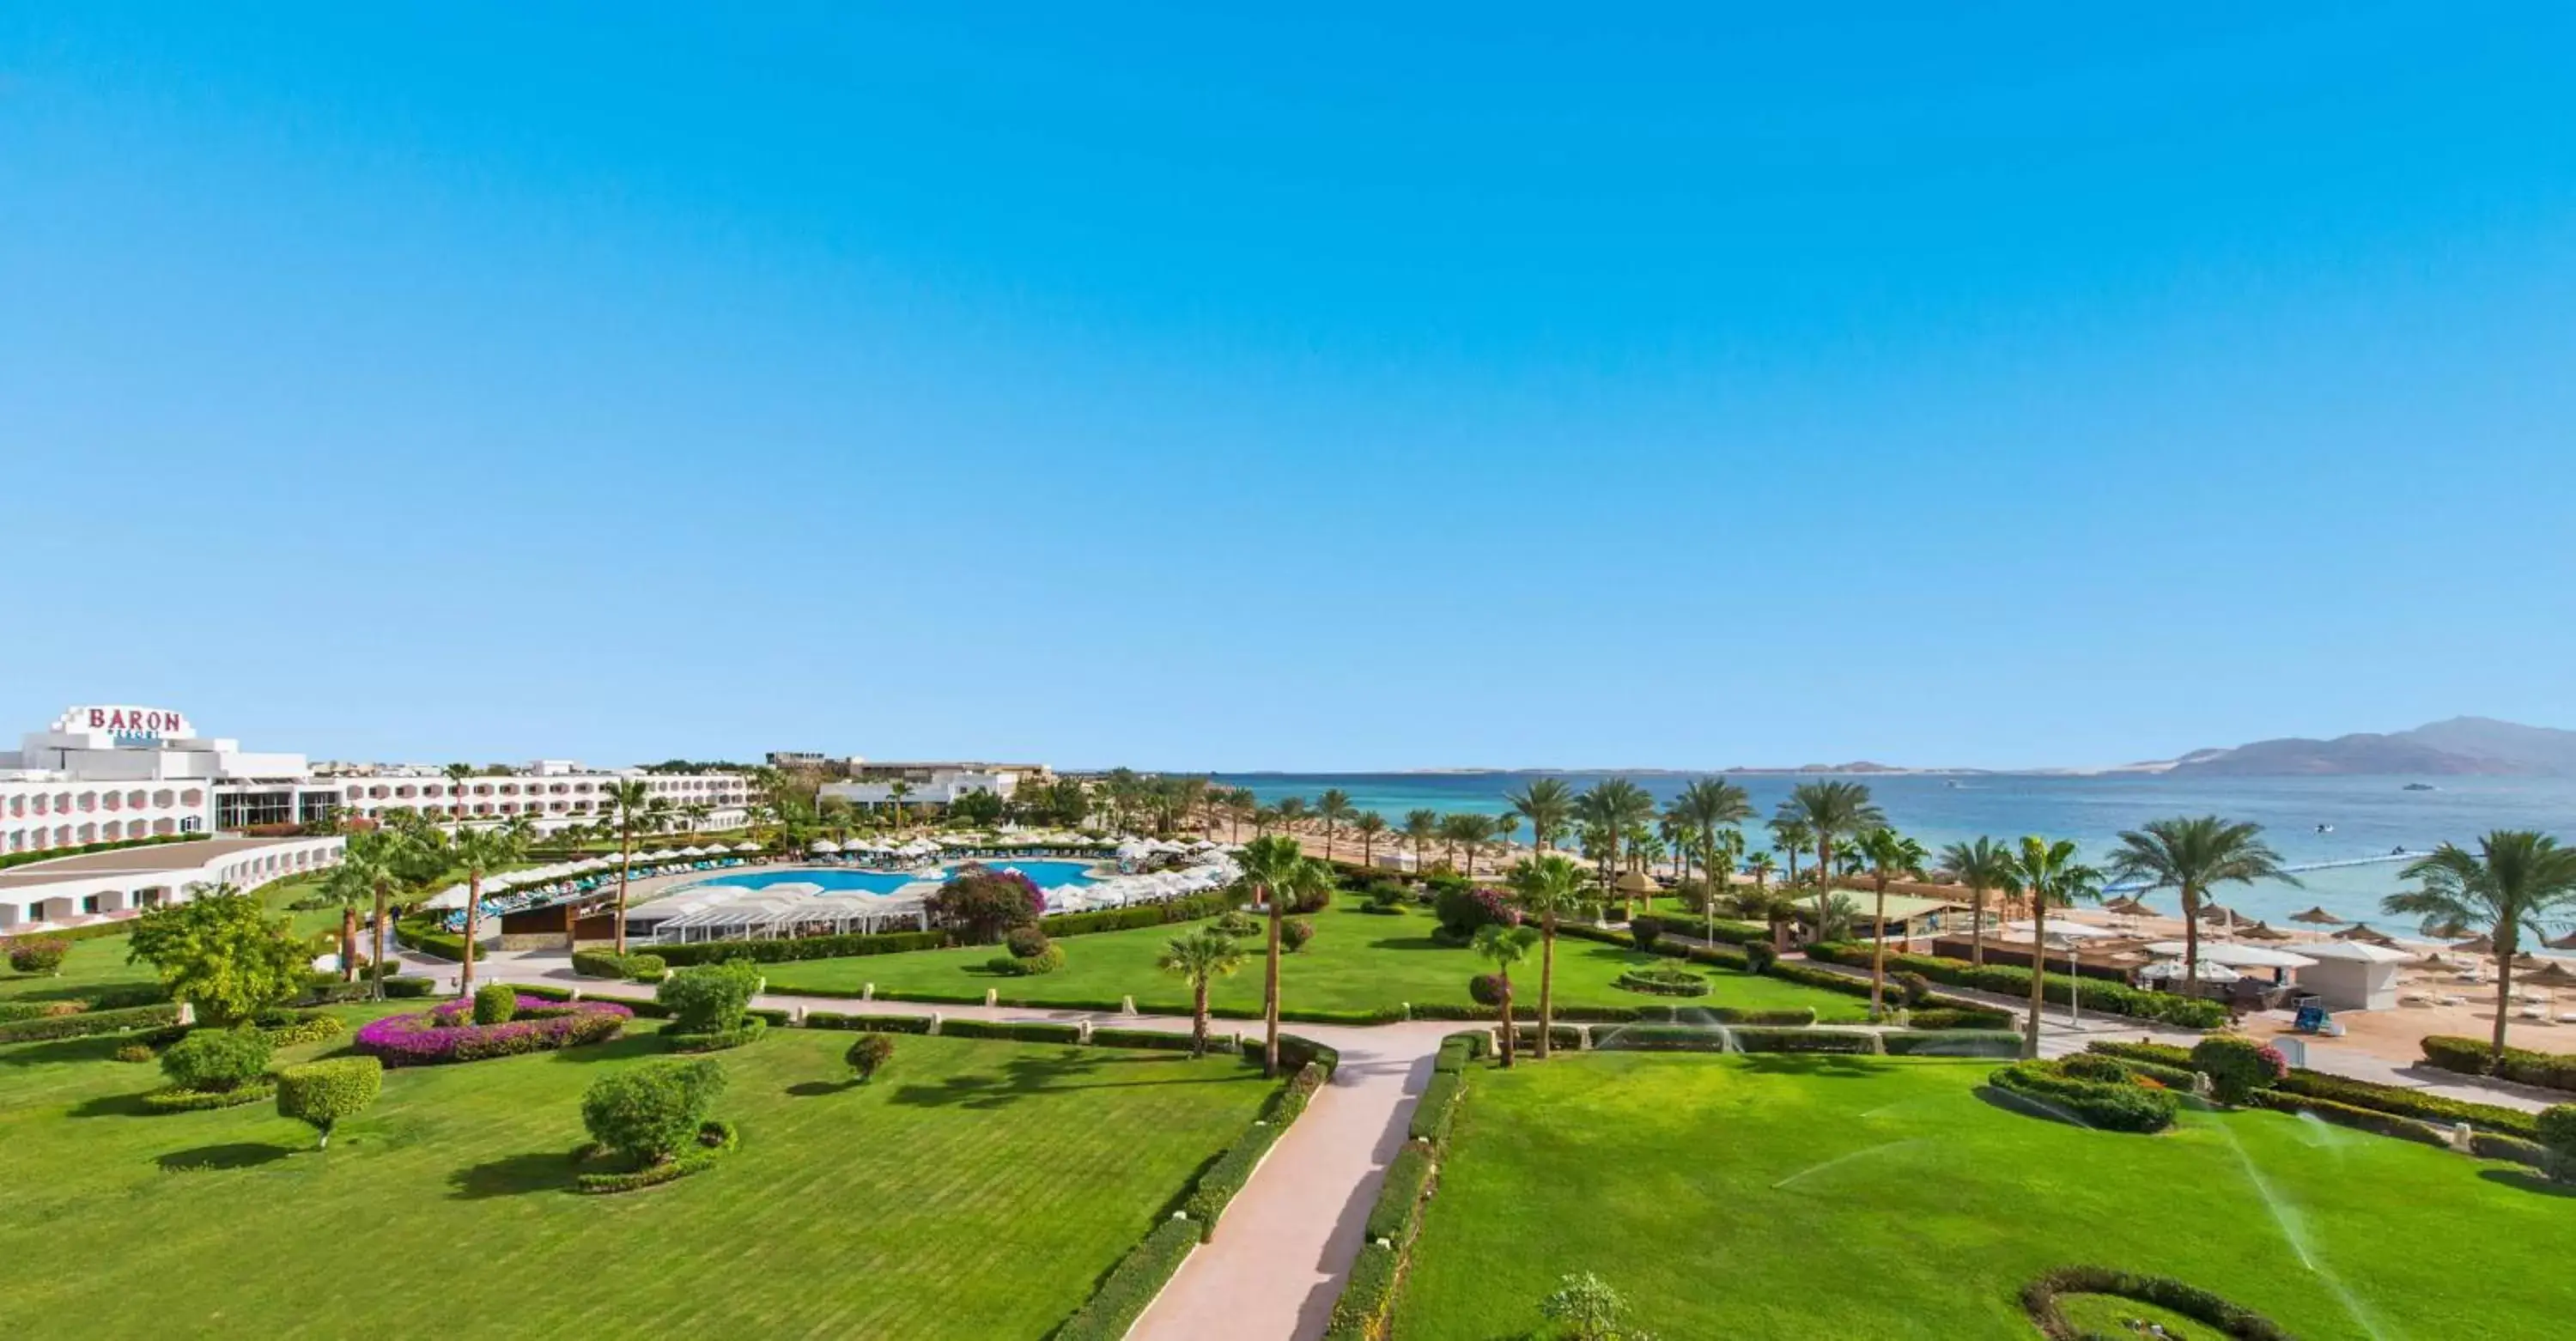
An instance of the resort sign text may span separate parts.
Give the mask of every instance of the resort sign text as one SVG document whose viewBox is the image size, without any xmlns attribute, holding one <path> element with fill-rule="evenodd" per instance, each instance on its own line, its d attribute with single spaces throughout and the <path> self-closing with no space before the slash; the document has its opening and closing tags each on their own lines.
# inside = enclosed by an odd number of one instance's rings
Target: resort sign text
<svg viewBox="0 0 2576 1341">
<path fill-rule="evenodd" d="M 172 710 L 125 705 L 71 707 L 55 724 L 56 731 L 65 734 L 108 734 L 117 746 L 147 747 L 156 745 L 166 738 L 189 738 L 192 733 L 183 714 Z"/>
</svg>

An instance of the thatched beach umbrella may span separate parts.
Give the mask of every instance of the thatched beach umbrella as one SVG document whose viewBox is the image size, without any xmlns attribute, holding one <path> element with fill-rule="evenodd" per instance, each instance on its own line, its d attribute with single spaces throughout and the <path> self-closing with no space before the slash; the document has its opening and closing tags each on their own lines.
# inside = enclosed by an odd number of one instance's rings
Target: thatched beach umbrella
<svg viewBox="0 0 2576 1341">
<path fill-rule="evenodd" d="M 2544 947 L 2555 950 L 2576 950 L 2576 931 L 2556 939 L 2544 940 Z"/>
<path fill-rule="evenodd" d="M 2317 906 L 2291 915 L 2288 920 L 2318 925 L 2338 925 L 2347 920 Z"/>
<path fill-rule="evenodd" d="M 2455 952 L 2468 955 L 2485 956 L 2494 954 L 2495 947 L 2489 935 L 2481 934 L 2471 939 L 2448 947 Z"/>
<path fill-rule="evenodd" d="M 2239 933 L 2246 939 L 2272 941 L 2284 941 L 2292 939 L 2288 933 L 2271 928 L 2265 923 L 2258 921 L 2254 926 Z"/>
<path fill-rule="evenodd" d="M 1660 892 L 1662 887 L 1653 877 L 1640 871 L 1630 871 L 1618 877 L 1613 886 L 1614 890 L 1624 895 L 1647 896 Z"/>
<path fill-rule="evenodd" d="M 2150 917 L 2160 915 L 2152 906 L 2132 896 L 2122 896 L 2102 904 L 2103 911 L 2118 915 Z"/>
<path fill-rule="evenodd" d="M 2366 942 L 2385 946 L 2394 944 L 2394 939 L 2372 928 L 2366 923 L 2358 923 L 2334 934 L 2333 938 L 2338 940 Z"/>
<path fill-rule="evenodd" d="M 2522 985 L 2535 985 L 2555 987 L 2576 986 L 2576 972 L 2572 972 L 2564 965 L 2556 961 L 2548 961 L 2544 966 L 2520 977 L 2517 981 Z"/>
</svg>

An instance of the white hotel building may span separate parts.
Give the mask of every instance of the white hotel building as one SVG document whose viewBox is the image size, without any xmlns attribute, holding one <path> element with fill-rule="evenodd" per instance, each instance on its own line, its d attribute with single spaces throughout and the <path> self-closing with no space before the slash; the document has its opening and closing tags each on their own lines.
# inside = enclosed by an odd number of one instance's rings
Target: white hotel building
<svg viewBox="0 0 2576 1341">
<path fill-rule="evenodd" d="M 706 828 L 731 828 L 746 823 L 751 780 L 741 775 L 588 770 L 566 760 L 539 761 L 518 774 L 450 781 L 434 768 L 391 768 L 353 776 L 318 773 L 301 754 L 245 752 L 235 740 L 200 736 L 186 716 L 173 710 L 120 705 L 73 707 L 43 731 L 27 733 L 16 752 L 0 752 L 0 854 L 15 855 L 186 834 L 234 835 L 256 826 L 315 824 L 343 816 L 374 820 L 403 807 L 447 823 L 528 817 L 541 831 L 604 818 L 610 783 L 638 779 L 678 817 L 691 805 L 707 805 Z M 233 841 L 210 846 L 203 871 L 189 864 L 199 844 L 133 850 L 156 856 L 120 862 L 98 853 L 62 867 L 47 861 L 0 870 L 0 930 L 114 912 L 183 897 L 192 883 L 228 882 L 246 888 L 338 860 L 340 838 L 279 837 L 268 843 Z"/>
</svg>

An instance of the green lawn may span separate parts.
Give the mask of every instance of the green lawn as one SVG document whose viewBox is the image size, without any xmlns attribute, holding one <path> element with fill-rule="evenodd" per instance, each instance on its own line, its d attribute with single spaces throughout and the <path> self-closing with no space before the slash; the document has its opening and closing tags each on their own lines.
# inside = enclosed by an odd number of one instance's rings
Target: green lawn
<svg viewBox="0 0 2576 1341">
<path fill-rule="evenodd" d="M 112 1037 L 0 1048 L 0 1244 L 12 1336 L 836 1336 L 1038 1338 L 1073 1309 L 1201 1166 L 1255 1114 L 1270 1088 L 1236 1058 L 1192 1062 L 1178 1054 L 902 1037 L 892 1067 L 864 1089 L 838 1085 L 848 1033 L 777 1029 L 749 1048 L 720 1055 L 732 1083 L 716 1111 L 740 1123 L 743 1147 L 706 1173 L 642 1193 L 592 1198 L 564 1192 L 582 1088 L 605 1069 L 659 1052 L 649 1037 L 571 1052 L 388 1073 L 380 1104 L 313 1154 L 309 1131 L 266 1108 L 138 1116 L 130 1097 L 159 1083 L 156 1068 L 107 1060 Z"/>
<path fill-rule="evenodd" d="M 1537 1325 L 1536 1304 L 1566 1271 L 1594 1270 L 1638 1304 L 1638 1324 L 1663 1336 L 1987 1337 L 2015 1341 L 2033 1336 L 2015 1292 L 2048 1266 L 2083 1263 L 2172 1275 L 2263 1311 L 2301 1338 L 2517 1338 L 2558 1334 L 2567 1324 L 2566 1256 L 2576 1202 L 2513 1168 L 2272 1112 L 2186 1113 L 2178 1128 L 2153 1138 L 2093 1132 L 1992 1106 L 1979 1093 L 1988 1063 L 1642 1054 L 1585 1054 L 1512 1071 L 1476 1070 L 1396 1314 L 1401 1341 L 1486 1341 Z M 2087 1320 L 2114 1323 L 2121 1306 L 2088 1306 Z"/>
<path fill-rule="evenodd" d="M 121 934 L 69 942 L 64 963 L 57 975 L 22 975 L 8 969 L 4 960 L 0 960 L 0 999 L 65 999 L 84 996 L 94 989 L 107 986 L 149 984 L 155 981 L 154 969 L 148 964 L 127 964 L 129 938 Z"/>
<path fill-rule="evenodd" d="M 781 963 L 765 967 L 771 991 L 820 990 L 855 994 L 866 983 L 910 991 L 973 994 L 997 987 L 1006 1001 L 1096 1003 L 1133 994 L 1140 1006 L 1185 1013 L 1189 997 L 1181 982 L 1156 968 L 1156 956 L 1182 927 L 1166 926 L 1060 938 L 1068 963 L 1057 972 L 1032 978 L 991 974 L 984 965 L 1002 951 L 996 946 Z M 1313 918 L 1318 933 L 1303 950 L 1284 957 L 1283 1000 L 1293 1010 L 1363 1010 L 1414 1002 L 1469 1005 L 1468 980 L 1491 968 L 1470 949 L 1437 945 L 1429 937 L 1436 923 L 1426 910 L 1379 916 L 1339 904 Z M 1558 939 L 1555 988 L 1559 1004 L 1636 1006 L 1677 1001 L 1614 988 L 1611 981 L 1631 965 L 1672 964 L 1672 960 L 1584 940 Z M 1865 999 L 1745 973 L 1709 970 L 1717 986 L 1709 997 L 1678 1000 L 1683 1004 L 1763 1009 L 1814 1008 L 1824 1020 L 1858 1021 L 1866 1016 Z M 1258 1009 L 1262 993 L 1261 939 L 1245 939 L 1246 964 L 1211 993 L 1218 1007 Z M 1535 957 L 1514 972 L 1519 1008 L 1534 1013 L 1539 973 Z"/>
</svg>

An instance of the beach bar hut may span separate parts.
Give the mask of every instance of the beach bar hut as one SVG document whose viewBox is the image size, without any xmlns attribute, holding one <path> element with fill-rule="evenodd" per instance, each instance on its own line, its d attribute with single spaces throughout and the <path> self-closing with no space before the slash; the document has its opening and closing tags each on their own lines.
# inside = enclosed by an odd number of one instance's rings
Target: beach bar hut
<svg viewBox="0 0 2576 1341">
<path fill-rule="evenodd" d="M 2347 1010 L 2387 1010 L 2398 1006 L 2398 971 L 2412 958 L 2407 952 L 2364 940 L 2348 940 L 2301 946 L 2299 953 L 2317 962 L 2299 971 L 2299 986 L 2321 998 L 2329 1008 Z"/>
</svg>

